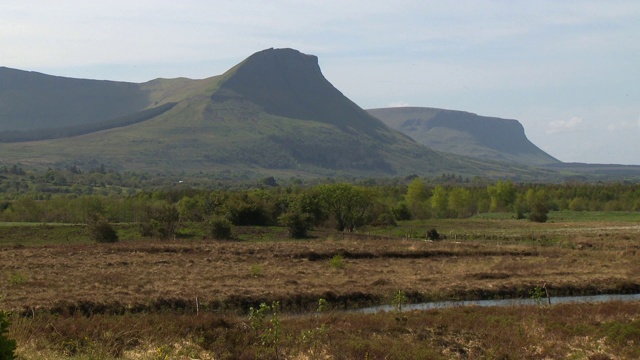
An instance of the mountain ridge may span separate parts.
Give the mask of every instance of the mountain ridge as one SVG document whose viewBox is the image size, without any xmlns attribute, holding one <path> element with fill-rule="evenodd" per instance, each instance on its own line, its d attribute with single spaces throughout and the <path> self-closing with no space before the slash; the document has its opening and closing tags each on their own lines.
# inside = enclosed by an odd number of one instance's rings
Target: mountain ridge
<svg viewBox="0 0 640 360">
<path fill-rule="evenodd" d="M 423 107 L 398 107 L 388 108 L 368 109 L 369 113 L 379 118 L 389 126 L 407 135 L 422 144 L 437 150 L 481 159 L 522 163 L 536 166 L 557 163 L 561 162 L 536 146 L 526 137 L 524 128 L 518 120 L 484 116 L 462 111 Z"/>
<path fill-rule="evenodd" d="M 67 166 L 76 164 L 101 162 L 115 168 L 154 171 L 221 171 L 263 173 L 274 172 L 320 176 L 399 176 L 412 174 L 433 175 L 452 172 L 470 176 L 480 174 L 495 177 L 505 176 L 531 179 L 551 172 L 519 164 L 506 164 L 462 157 L 433 150 L 392 129 L 347 98 L 323 76 L 316 57 L 291 49 L 267 49 L 251 55 L 221 75 L 195 80 L 183 78 L 171 79 L 157 79 L 138 84 L 127 83 L 138 102 L 129 115 L 171 103 L 171 108 L 148 119 L 119 127 L 114 127 L 72 137 L 0 145 L 0 162 L 29 164 L 35 166 Z M 85 80 L 84 85 L 113 89 L 113 84 L 95 80 Z M 62 108 L 75 105 L 73 101 L 58 105 Z M 54 79 L 57 84 L 69 84 L 61 79 Z"/>
</svg>

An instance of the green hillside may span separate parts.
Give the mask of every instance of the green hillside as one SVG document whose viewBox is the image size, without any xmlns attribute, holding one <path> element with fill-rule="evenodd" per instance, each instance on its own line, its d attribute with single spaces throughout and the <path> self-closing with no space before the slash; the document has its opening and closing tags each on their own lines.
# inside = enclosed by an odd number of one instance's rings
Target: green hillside
<svg viewBox="0 0 640 360">
<path fill-rule="evenodd" d="M 51 107 L 54 101 L 47 100 L 43 106 L 51 112 L 50 118 L 63 119 L 77 101 L 99 101 L 93 97 L 88 100 L 79 94 L 81 86 L 95 87 L 97 92 L 108 94 L 119 86 L 126 89 L 128 102 L 108 101 L 99 107 L 118 107 L 107 115 L 77 116 L 73 122 L 55 121 L 62 135 L 47 140 L 0 143 L 0 163 L 9 164 L 18 162 L 28 166 L 53 167 L 101 163 L 117 169 L 154 172 L 224 172 L 242 174 L 280 174 L 284 176 L 364 176 L 439 175 L 445 172 L 464 175 L 509 176 L 531 179 L 550 172 L 519 165 L 509 165 L 466 158 L 434 151 L 393 130 L 348 99 L 328 82 L 321 73 L 317 58 L 291 49 L 269 49 L 254 54 L 222 75 L 201 80 L 179 79 L 159 79 L 141 84 L 114 83 L 89 80 L 45 79 L 79 87 L 68 94 L 58 96 L 59 109 Z M 53 128 L 48 121 L 28 129 L 32 131 Z M 68 132 L 80 124 L 93 131 L 80 133 Z M 38 108 L 36 100 L 45 95 L 29 98 L 31 106 Z M 155 108 L 164 110 L 147 117 Z M 111 99 L 121 99 L 114 94 L 105 97 Z M 90 113 L 88 104 L 85 111 Z"/>
<path fill-rule="evenodd" d="M 513 120 L 481 116 L 466 112 L 431 108 L 413 107 L 370 109 L 369 113 L 377 117 L 391 127 L 409 136 L 424 145 L 440 151 L 487 160 L 513 162 L 532 165 L 542 165 L 560 162 L 540 149 L 528 140 L 522 126 L 517 120 Z"/>
</svg>

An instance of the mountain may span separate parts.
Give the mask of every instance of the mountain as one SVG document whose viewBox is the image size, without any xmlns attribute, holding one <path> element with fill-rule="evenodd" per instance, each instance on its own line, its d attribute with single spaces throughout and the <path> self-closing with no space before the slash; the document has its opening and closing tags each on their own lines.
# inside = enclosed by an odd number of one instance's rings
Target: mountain
<svg viewBox="0 0 640 360">
<path fill-rule="evenodd" d="M 57 77 L 34 72 L 30 72 L 0 67 L 0 131 L 17 131 L 81 125 L 117 118 L 145 109 L 149 106 L 149 99 L 139 84 L 121 82 L 88 80 Z"/>
<path fill-rule="evenodd" d="M 398 108 L 385 108 L 368 110 L 370 114 L 380 119 L 390 127 L 407 135 L 424 145 L 440 151 L 487 160 L 513 162 L 531 165 L 543 165 L 560 163 L 557 159 L 546 153 L 529 141 L 525 134 L 523 126 L 516 120 L 482 116 L 467 112 L 421 107 L 400 107 Z"/>
<path fill-rule="evenodd" d="M 199 80 L 184 79 L 157 79 L 142 84 L 64 78 L 3 68 L 0 77 L 3 86 L 0 91 L 0 163 L 55 167 L 101 163 L 119 169 L 155 172 L 225 172 L 231 174 L 272 174 L 312 176 L 394 176 L 407 174 L 438 175 L 444 173 L 532 178 L 548 172 L 521 165 L 482 161 L 435 151 L 392 129 L 347 98 L 323 76 L 316 57 L 290 49 L 268 49 L 254 54 L 221 75 Z"/>
</svg>

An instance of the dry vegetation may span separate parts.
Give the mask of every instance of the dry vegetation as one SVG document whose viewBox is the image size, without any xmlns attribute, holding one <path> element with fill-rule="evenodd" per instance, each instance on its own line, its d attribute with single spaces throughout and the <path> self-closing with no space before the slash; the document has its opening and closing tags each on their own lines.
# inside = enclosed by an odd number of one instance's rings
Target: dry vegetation
<svg viewBox="0 0 640 360">
<path fill-rule="evenodd" d="M 280 241 L 258 242 L 193 240 L 163 241 L 124 241 L 114 244 L 85 244 L 22 246 L 4 245 L 0 250 L 0 283 L 3 308 L 15 311 L 11 333 L 19 342 L 18 353 L 25 358 L 51 357 L 156 359 L 177 358 L 263 358 L 521 358 L 630 359 L 640 356 L 640 303 L 514 308 L 459 308 L 397 314 L 368 315 L 336 312 L 341 309 L 391 303 L 394 292 L 401 289 L 411 302 L 450 299 L 529 297 L 531 289 L 546 284 L 553 296 L 575 294 L 640 293 L 640 232 L 630 223 L 587 223 L 580 225 L 548 224 L 547 230 L 528 239 L 533 230 L 486 229 L 487 240 L 448 239 L 436 242 L 368 235 L 340 236 L 302 241 Z M 247 315 L 249 307 L 280 302 L 282 335 L 275 343 L 266 344 L 260 330 L 251 328 Z M 298 312 L 313 312 L 321 298 L 327 300 L 332 311 L 318 315 L 292 316 Z M 337 254 L 344 258 L 338 266 L 334 258 Z"/>
</svg>

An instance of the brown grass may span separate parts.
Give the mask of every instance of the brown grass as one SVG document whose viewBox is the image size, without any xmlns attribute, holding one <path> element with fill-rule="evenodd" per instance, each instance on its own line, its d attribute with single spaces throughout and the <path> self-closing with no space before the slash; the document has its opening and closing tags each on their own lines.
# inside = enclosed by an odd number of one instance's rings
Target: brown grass
<svg viewBox="0 0 640 360">
<path fill-rule="evenodd" d="M 18 353 L 22 359 L 101 358 L 151 359 L 292 358 L 298 359 L 407 358 L 457 359 L 565 358 L 586 359 L 631 359 L 640 358 L 640 303 L 583 304 L 527 307 L 487 308 L 467 307 L 405 313 L 354 314 L 334 310 L 378 304 L 390 304 L 394 291 L 403 290 L 412 302 L 446 299 L 471 299 L 505 297 L 529 297 L 530 290 L 545 283 L 553 295 L 640 292 L 640 235 L 636 228 L 626 228 L 603 223 L 600 230 L 568 228 L 552 223 L 543 235 L 539 226 L 534 237 L 528 238 L 529 229 L 514 231 L 514 223 L 486 231 L 487 239 L 461 240 L 461 236 L 438 242 L 337 234 L 325 240 L 263 242 L 179 241 L 125 241 L 114 244 L 78 244 L 10 246 L 0 247 L 0 295 L 2 308 L 14 310 L 9 336 L 18 340 Z M 253 329 L 247 315 L 248 307 L 275 301 L 282 303 L 281 334 L 276 344 L 265 340 L 266 329 Z M 320 298 L 328 300 L 333 311 L 324 314 L 298 316 L 293 313 L 314 311 Z M 331 259 L 338 254 L 343 257 L 344 267 L 330 266 Z"/>
<path fill-rule="evenodd" d="M 554 295 L 638 292 L 640 288 L 640 250 L 627 246 L 623 248 L 605 240 L 589 239 L 590 246 L 519 244 L 503 244 L 492 241 L 456 241 L 428 242 L 416 240 L 381 240 L 347 239 L 262 243 L 194 241 L 149 241 L 106 244 L 65 245 L 37 247 L 9 247 L 0 249 L 0 282 L 4 308 L 18 310 L 45 308 L 60 310 L 79 305 L 82 311 L 89 312 L 181 308 L 191 311 L 197 297 L 203 309 L 228 309 L 244 311 L 260 302 L 281 301 L 285 310 L 308 310 L 321 297 L 334 302 L 336 307 L 354 307 L 388 302 L 393 292 L 398 289 L 405 291 L 413 302 L 434 299 L 466 299 L 527 296 L 529 289 L 546 283 Z M 344 256 L 344 267 L 340 270 L 330 266 L 330 259 L 337 254 Z"/>
<path fill-rule="evenodd" d="M 280 335 L 276 341 L 265 341 L 264 335 L 276 328 L 267 316 L 263 327 L 253 327 L 247 317 L 212 314 L 188 315 L 176 313 L 79 316 L 64 317 L 45 314 L 35 318 L 15 317 L 11 335 L 18 339 L 21 359 L 110 359 L 115 358 L 138 359 L 402 359 L 637 359 L 640 355 L 640 303 L 613 303 L 528 307 L 479 308 L 470 307 L 408 312 L 400 315 L 392 313 L 364 314 L 337 312 L 322 313 L 316 316 L 280 316 L 277 328 Z"/>
</svg>

